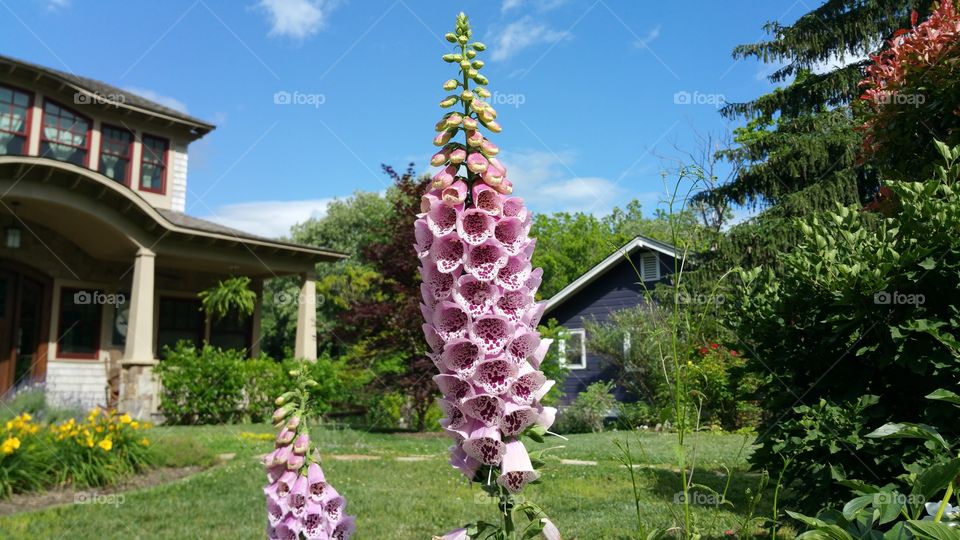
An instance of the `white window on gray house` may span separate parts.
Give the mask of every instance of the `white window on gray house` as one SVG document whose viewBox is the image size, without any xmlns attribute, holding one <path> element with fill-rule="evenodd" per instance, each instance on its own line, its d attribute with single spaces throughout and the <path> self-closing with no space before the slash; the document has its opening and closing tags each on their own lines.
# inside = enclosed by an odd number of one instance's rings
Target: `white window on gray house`
<svg viewBox="0 0 960 540">
<path fill-rule="evenodd" d="M 640 265 L 642 278 L 644 282 L 653 281 L 658 281 L 661 277 L 659 260 L 656 253 L 645 253 L 641 255 Z"/>
<path fill-rule="evenodd" d="M 564 367 L 574 370 L 586 368 L 585 329 L 568 329 L 565 338 L 560 340 L 558 344 L 558 350 L 561 363 Z"/>
</svg>

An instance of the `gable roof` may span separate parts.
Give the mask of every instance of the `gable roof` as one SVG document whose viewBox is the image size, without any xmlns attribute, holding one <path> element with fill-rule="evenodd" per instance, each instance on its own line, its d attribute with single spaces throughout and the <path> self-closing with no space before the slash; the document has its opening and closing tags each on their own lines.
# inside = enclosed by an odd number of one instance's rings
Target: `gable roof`
<svg viewBox="0 0 960 540">
<path fill-rule="evenodd" d="M 128 91 L 100 81 L 61 71 L 0 54 L 0 66 L 8 73 L 12 73 L 19 69 L 27 70 L 35 73 L 40 77 L 46 77 L 92 98 L 91 102 L 156 116 L 178 123 L 186 125 L 194 130 L 199 137 L 215 129 L 214 125 L 171 108 L 160 104 Z"/>
<path fill-rule="evenodd" d="M 547 301 L 544 314 L 548 313 L 554 308 L 559 305 L 610 270 L 618 263 L 623 261 L 625 257 L 629 256 L 638 250 L 645 249 L 661 253 L 674 258 L 679 257 L 676 248 L 668 244 L 643 236 L 638 236 L 617 250 L 565 287 Z"/>
</svg>

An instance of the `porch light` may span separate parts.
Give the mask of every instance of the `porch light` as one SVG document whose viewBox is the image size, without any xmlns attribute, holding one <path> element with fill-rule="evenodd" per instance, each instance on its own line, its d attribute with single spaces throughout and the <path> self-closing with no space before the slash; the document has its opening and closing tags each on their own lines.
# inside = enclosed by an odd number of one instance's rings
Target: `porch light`
<svg viewBox="0 0 960 540">
<path fill-rule="evenodd" d="M 5 229 L 5 244 L 7 248 L 16 249 L 20 248 L 21 244 L 21 231 L 19 227 L 15 226 L 10 226 Z"/>
</svg>

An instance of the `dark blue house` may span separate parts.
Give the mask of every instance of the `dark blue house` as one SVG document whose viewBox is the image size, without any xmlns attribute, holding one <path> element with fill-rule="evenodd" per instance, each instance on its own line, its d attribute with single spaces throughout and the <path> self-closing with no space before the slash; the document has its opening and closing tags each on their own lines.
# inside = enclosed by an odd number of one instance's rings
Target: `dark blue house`
<svg viewBox="0 0 960 540">
<path fill-rule="evenodd" d="M 555 345 L 560 349 L 560 357 L 570 371 L 563 385 L 563 403 L 568 404 L 592 383 L 599 381 L 618 380 L 617 368 L 601 357 L 590 352 L 588 346 L 590 337 L 585 330 L 584 320 L 607 321 L 613 312 L 638 305 L 643 302 L 645 289 L 652 289 L 656 283 L 663 280 L 674 271 L 674 261 L 678 254 L 673 246 L 642 236 L 638 236 L 603 260 L 548 300 L 543 320 L 555 319 L 569 331 L 569 337 Z M 630 347 L 628 335 L 624 344 L 625 349 Z"/>
</svg>

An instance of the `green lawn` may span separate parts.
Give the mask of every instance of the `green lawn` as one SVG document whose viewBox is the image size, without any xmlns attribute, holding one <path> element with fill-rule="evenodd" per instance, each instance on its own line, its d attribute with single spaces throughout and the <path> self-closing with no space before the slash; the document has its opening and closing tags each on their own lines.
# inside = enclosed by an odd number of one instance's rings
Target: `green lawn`
<svg viewBox="0 0 960 540">
<path fill-rule="evenodd" d="M 0 518 L 0 538 L 262 538 L 265 519 L 260 488 L 265 479 L 256 457 L 271 449 L 271 443 L 241 438 L 240 432 L 271 432 L 270 426 L 156 427 L 158 445 L 190 437 L 216 453 L 236 453 L 236 458 L 198 474 L 173 483 L 124 494 L 122 504 L 74 504 Z M 349 501 L 348 512 L 358 515 L 357 539 L 425 539 L 477 518 L 496 519 L 496 508 L 477 486 L 468 486 L 446 463 L 447 438 L 437 435 L 367 433 L 362 431 L 319 429 L 313 433 L 326 455 L 374 455 L 381 459 L 345 461 L 326 459 L 324 465 L 328 478 Z M 547 442 L 565 447 L 555 451 L 557 458 L 598 461 L 596 466 L 563 464 L 556 458 L 547 465 L 543 484 L 530 486 L 525 493 L 552 515 L 566 538 L 586 540 L 633 537 L 636 514 L 628 471 L 616 461 L 614 441 L 632 437 L 633 448 L 642 443 L 643 457 L 638 449 L 635 458 L 652 466 L 637 470 L 642 492 L 640 511 L 647 526 L 667 527 L 679 522 L 683 506 L 673 502 L 680 482 L 672 465 L 677 459 L 673 435 L 606 433 L 571 436 L 568 442 L 553 437 Z M 745 506 L 743 491 L 759 479 L 744 472 L 745 436 L 735 435 L 697 434 L 689 439 L 697 454 L 696 481 L 722 490 L 726 480 L 724 466 L 735 471 L 730 497 L 739 510 Z M 725 507 L 697 505 L 696 526 L 706 537 L 722 537 L 724 530 L 736 528 L 742 516 Z M 402 456 L 429 456 L 425 461 L 399 461 Z"/>
</svg>

